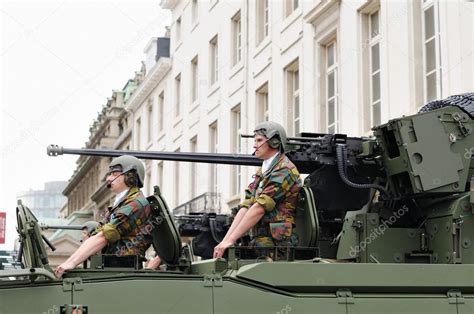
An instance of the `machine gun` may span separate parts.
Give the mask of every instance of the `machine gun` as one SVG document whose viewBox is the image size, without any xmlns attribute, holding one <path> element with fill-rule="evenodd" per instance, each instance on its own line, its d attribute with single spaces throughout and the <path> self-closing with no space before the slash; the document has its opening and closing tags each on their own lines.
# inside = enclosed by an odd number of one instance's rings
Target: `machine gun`
<svg viewBox="0 0 474 314">
<path fill-rule="evenodd" d="M 305 189 L 298 206 L 303 212 L 300 222 L 305 225 L 311 215 L 313 224 L 299 229 L 316 234 L 304 243 L 318 247 L 322 257 L 354 260 L 358 262 L 373 262 L 474 263 L 474 254 L 471 248 L 471 238 L 474 228 L 474 194 L 470 188 L 474 185 L 471 158 L 474 148 L 474 94 L 465 94 L 428 104 L 417 114 L 392 120 L 373 129 L 374 137 L 349 137 L 343 134 L 302 133 L 297 137 L 287 138 L 287 155 L 302 173 L 310 174 L 305 181 Z M 104 149 L 70 149 L 52 145 L 47 148 L 48 156 L 71 154 L 113 157 L 128 154 L 138 158 L 240 165 L 260 165 L 261 161 L 250 155 L 110 150 Z"/>
</svg>

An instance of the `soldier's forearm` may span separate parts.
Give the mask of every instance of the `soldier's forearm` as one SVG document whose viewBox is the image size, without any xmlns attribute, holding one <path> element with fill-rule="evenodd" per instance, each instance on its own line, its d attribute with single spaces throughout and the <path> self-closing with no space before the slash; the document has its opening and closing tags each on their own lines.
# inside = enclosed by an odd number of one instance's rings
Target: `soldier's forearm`
<svg viewBox="0 0 474 314">
<path fill-rule="evenodd" d="M 235 217 L 231 225 L 224 238 L 226 241 L 235 229 L 240 223 L 242 219 L 245 215 L 248 210 L 247 208 L 243 207 L 241 208 L 240 208 Z"/>
<path fill-rule="evenodd" d="M 98 252 L 107 245 L 107 241 L 104 236 L 102 232 L 99 233 L 91 237 L 84 242 L 78 249 L 78 250 L 71 255 L 66 262 L 74 264 L 76 266 L 81 263 L 85 260 L 90 256 Z"/>
<path fill-rule="evenodd" d="M 251 208 L 246 211 L 244 215 L 236 226 L 232 232 L 228 232 L 229 236 L 228 236 L 227 240 L 234 243 L 244 234 L 251 228 L 256 225 L 256 224 L 263 216 L 265 212 L 264 208 L 258 203 L 254 203 Z"/>
</svg>

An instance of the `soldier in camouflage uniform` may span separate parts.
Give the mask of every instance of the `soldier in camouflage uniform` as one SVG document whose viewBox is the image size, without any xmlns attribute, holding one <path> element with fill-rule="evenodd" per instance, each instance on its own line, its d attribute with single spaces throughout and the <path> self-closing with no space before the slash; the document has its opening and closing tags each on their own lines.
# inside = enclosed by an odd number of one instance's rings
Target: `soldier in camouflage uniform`
<svg viewBox="0 0 474 314">
<path fill-rule="evenodd" d="M 144 258 L 145 252 L 151 244 L 151 230 L 153 226 L 151 222 L 152 215 L 150 205 L 140 190 L 143 185 L 145 173 L 144 165 L 136 158 L 132 156 L 121 156 L 114 159 L 109 166 L 109 171 L 106 178 L 107 186 L 110 190 L 116 194 L 114 206 L 109 209 L 105 214 L 104 225 L 96 230 L 92 237 L 86 240 L 76 252 L 68 258 L 68 260 L 57 267 L 55 271 L 56 276 L 60 278 L 65 271 L 72 269 L 92 255 L 103 249 L 105 253 L 114 254 L 119 256 L 128 255 L 138 255 Z"/>
<path fill-rule="evenodd" d="M 284 154 L 284 144 L 286 140 L 286 133 L 282 126 L 274 122 L 263 122 L 254 129 L 254 156 L 264 160 L 261 168 L 259 168 L 247 190 L 245 199 L 240 205 L 239 209 L 229 230 L 221 243 L 214 248 L 214 258 L 222 257 L 226 249 L 231 246 L 243 235 L 251 229 L 253 234 L 252 243 L 257 247 L 284 246 L 296 246 L 297 238 L 293 231 L 294 223 L 294 215 L 298 194 L 302 185 L 298 171 L 295 166 Z"/>
</svg>

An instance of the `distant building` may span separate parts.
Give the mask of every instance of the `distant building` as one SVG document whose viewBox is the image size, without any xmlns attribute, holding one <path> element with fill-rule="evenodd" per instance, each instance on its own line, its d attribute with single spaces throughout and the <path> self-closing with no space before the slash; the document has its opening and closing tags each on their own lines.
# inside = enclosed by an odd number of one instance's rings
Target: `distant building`
<svg viewBox="0 0 474 314">
<path fill-rule="evenodd" d="M 0 249 L 0 270 L 9 270 L 21 267 L 17 261 L 16 262 L 18 252 L 16 251 L 1 251 Z M 8 280 L 8 278 L 3 278 L 4 280 Z M 1 278 L 0 278 L 1 281 L 3 279 Z"/>
<path fill-rule="evenodd" d="M 43 190 L 33 190 L 31 189 L 17 194 L 17 199 L 21 199 L 23 203 L 30 208 L 38 219 L 39 220 L 46 218 L 55 218 L 59 217 L 60 210 L 68 200 L 62 193 L 67 184 L 67 181 L 53 181 L 51 182 L 46 182 Z"/>
</svg>

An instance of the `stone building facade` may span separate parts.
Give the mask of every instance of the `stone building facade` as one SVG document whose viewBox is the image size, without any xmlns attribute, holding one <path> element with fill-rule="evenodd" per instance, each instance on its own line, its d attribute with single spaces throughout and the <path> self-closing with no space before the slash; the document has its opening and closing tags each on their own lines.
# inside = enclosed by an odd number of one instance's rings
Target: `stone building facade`
<svg viewBox="0 0 474 314">
<path fill-rule="evenodd" d="M 473 90 L 473 21 L 466 1 L 418 0 L 383 1 L 371 0 L 332 0 L 232 1 L 162 0 L 160 6 L 172 13 L 169 41 L 169 54 L 157 58 L 161 40 L 153 37 L 145 49 L 146 59 L 144 66 L 135 79 L 128 82 L 121 94 L 117 92 L 107 104 L 93 129 L 88 147 L 104 147 L 154 151 L 252 153 L 252 140 L 240 138 L 239 134 L 251 134 L 254 126 L 264 120 L 274 120 L 284 125 L 291 136 L 303 131 L 345 133 L 355 136 L 369 135 L 371 127 L 396 117 L 415 113 L 419 107 L 430 100 Z M 153 161 L 145 161 L 147 175 L 144 192 L 151 195 L 153 185 L 159 185 L 171 208 L 177 208 L 210 193 L 218 194 L 216 210 L 224 212 L 238 203 L 254 169 L 250 167 Z M 69 200 L 66 214 L 78 209 L 96 212 L 107 203 L 107 194 L 101 177 L 108 162 L 107 158 L 80 157 L 78 167 L 65 192 Z M 122 119 L 128 122 L 120 127 Z"/>
</svg>

